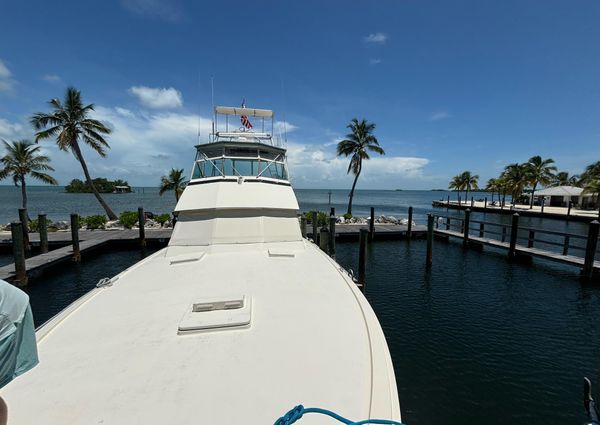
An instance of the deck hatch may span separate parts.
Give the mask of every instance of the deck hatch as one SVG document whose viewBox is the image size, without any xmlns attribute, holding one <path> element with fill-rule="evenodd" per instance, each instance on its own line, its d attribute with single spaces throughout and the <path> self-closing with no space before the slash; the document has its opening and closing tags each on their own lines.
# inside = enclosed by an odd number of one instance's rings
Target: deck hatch
<svg viewBox="0 0 600 425">
<path fill-rule="evenodd" d="M 225 328 L 243 327 L 250 325 L 252 304 L 251 303 L 251 297 L 244 295 L 237 296 L 217 297 L 198 300 L 190 305 L 184 315 L 178 327 L 178 333 L 182 333 L 213 330 Z"/>
</svg>

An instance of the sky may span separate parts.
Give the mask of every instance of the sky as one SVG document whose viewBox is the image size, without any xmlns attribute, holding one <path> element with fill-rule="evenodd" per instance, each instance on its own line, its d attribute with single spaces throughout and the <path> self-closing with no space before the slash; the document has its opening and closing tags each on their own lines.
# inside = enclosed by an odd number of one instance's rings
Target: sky
<svg viewBox="0 0 600 425">
<path fill-rule="evenodd" d="M 191 172 L 195 143 L 207 141 L 211 114 L 211 75 L 214 79 L 216 105 L 239 106 L 244 98 L 248 107 L 274 109 L 278 122 L 287 122 L 288 160 L 293 185 L 298 188 L 349 188 L 353 177 L 346 174 L 348 159 L 335 157 L 335 144 L 344 138 L 351 118 L 365 119 L 376 124 L 375 134 L 386 153 L 365 163 L 358 189 L 421 189 L 446 188 L 451 177 L 467 169 L 480 176 L 481 183 L 499 174 L 508 163 L 523 162 L 535 154 L 554 159 L 559 169 L 579 174 L 587 165 L 600 159 L 600 4 L 595 0 L 557 1 L 553 0 L 327 1 L 190 2 L 181 0 L 31 1 L 0 0 L 0 139 L 15 140 L 34 136 L 28 120 L 33 112 L 50 111 L 46 101 L 64 95 L 65 88 L 72 85 L 81 90 L 84 102 L 95 104 L 94 117 L 103 121 L 114 131 L 107 137 L 111 148 L 104 160 L 88 148 L 83 151 L 93 175 L 128 180 L 131 185 L 154 186 L 173 166 Z M 58 151 L 53 141 L 43 141 L 43 151 L 51 157 L 57 179 L 62 184 L 84 175 L 72 154 Z"/>
</svg>

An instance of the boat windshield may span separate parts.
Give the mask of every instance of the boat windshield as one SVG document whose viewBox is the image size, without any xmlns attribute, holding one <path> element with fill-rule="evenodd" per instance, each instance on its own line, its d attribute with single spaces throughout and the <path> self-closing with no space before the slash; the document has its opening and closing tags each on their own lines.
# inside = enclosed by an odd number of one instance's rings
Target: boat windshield
<svg viewBox="0 0 600 425">
<path fill-rule="evenodd" d="M 288 178 L 284 154 L 262 149 L 242 149 L 238 148 L 234 149 L 227 148 L 219 152 L 215 150 L 200 151 L 197 158 L 192 175 L 192 179 L 212 177 L 226 177 L 233 176 L 238 177 L 243 176 L 264 177 L 276 179 L 287 180 Z"/>
</svg>

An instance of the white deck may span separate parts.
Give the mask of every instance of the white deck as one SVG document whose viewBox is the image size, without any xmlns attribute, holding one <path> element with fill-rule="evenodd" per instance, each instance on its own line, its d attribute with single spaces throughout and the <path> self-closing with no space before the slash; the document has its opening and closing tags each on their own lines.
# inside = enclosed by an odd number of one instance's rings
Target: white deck
<svg viewBox="0 0 600 425">
<path fill-rule="evenodd" d="M 9 405 L 11 423 L 56 425 L 79 424 L 269 424 L 297 404 L 330 408 L 356 420 L 371 417 L 400 419 L 395 379 L 383 333 L 368 303 L 343 272 L 311 242 L 222 245 L 207 247 L 169 247 L 122 273 L 113 286 L 97 289 L 73 313 L 65 312 L 39 331 L 40 365 L 7 386 L 1 393 Z M 229 294 L 250 296 L 253 301 L 250 328 L 217 330 L 178 335 L 178 325 L 192 303 Z M 328 419 L 310 415 L 301 420 L 305 424 L 330 423 Z"/>
</svg>

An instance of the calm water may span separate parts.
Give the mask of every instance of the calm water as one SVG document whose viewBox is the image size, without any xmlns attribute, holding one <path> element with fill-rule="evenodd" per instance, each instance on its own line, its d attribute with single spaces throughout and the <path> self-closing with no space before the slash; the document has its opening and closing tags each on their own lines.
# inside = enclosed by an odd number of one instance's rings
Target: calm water
<svg viewBox="0 0 600 425">
<path fill-rule="evenodd" d="M 435 242 L 433 267 L 429 272 L 424 269 L 425 245 L 423 241 L 378 241 L 368 248 L 367 295 L 383 326 L 394 361 L 404 419 L 408 424 L 459 424 L 476 423 L 499 424 L 580 424 L 584 418 L 581 402 L 581 378 L 586 375 L 600 388 L 600 288 L 578 282 L 576 269 L 536 260 L 530 265 L 507 263 L 504 253 L 463 251 L 459 243 Z M 145 255 L 137 251 L 101 252 L 85 259 L 82 265 L 72 265 L 33 281 L 28 289 L 37 323 L 43 322 L 92 288 L 100 278 L 114 275 L 141 259 Z M 414 206 L 416 222 L 423 224 L 433 199 L 445 197 L 447 193 L 407 191 L 358 191 L 353 213 L 367 216 L 372 205 L 377 214 L 405 216 L 408 205 Z M 31 204 L 44 209 L 51 217 L 64 218 L 73 209 L 85 215 L 100 212 L 94 199 L 86 195 L 61 194 L 53 190 L 40 190 L 39 196 L 32 195 Z M 145 193 L 112 196 L 108 199 L 117 211 L 134 208 L 140 204 L 157 213 L 174 208 L 171 200 L 145 189 Z M 302 210 L 328 209 L 328 190 L 296 190 Z M 585 224 L 522 218 L 522 224 L 577 233 L 586 233 Z M 355 243 L 338 243 L 338 261 L 345 267 L 356 269 L 358 251 Z M 7 188 L 0 187 L 0 222 L 8 221 L 18 202 Z M 332 191 L 332 204 L 338 212 L 344 212 L 347 191 Z M 476 218 L 508 223 L 510 217 L 472 214 Z"/>
</svg>

